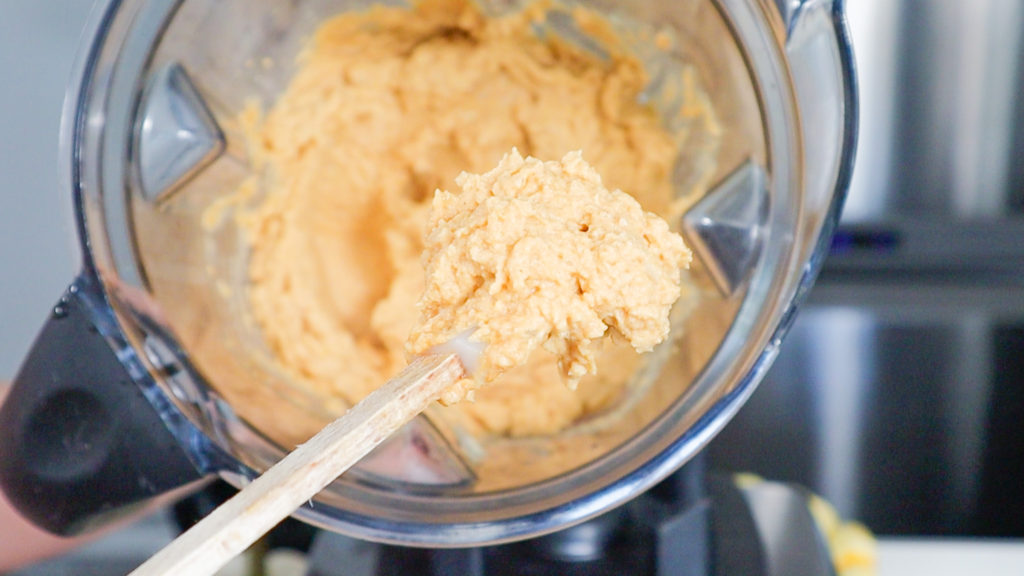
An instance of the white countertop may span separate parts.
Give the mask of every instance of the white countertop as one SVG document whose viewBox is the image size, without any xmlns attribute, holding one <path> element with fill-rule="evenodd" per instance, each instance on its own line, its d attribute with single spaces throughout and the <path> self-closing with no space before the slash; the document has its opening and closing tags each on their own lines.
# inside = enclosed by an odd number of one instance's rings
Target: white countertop
<svg viewBox="0 0 1024 576">
<path fill-rule="evenodd" d="M 879 540 L 878 576 L 914 576 L 918 575 L 937 576 L 1024 576 L 1024 540 L 996 540 L 953 538 L 883 538 Z"/>
</svg>

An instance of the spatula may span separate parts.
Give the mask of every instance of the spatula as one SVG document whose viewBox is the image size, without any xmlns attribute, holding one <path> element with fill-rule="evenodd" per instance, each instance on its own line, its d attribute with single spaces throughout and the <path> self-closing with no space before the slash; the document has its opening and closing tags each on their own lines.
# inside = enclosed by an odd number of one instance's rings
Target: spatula
<svg viewBox="0 0 1024 576">
<path fill-rule="evenodd" d="M 468 376 L 466 365 L 472 366 L 472 358 L 463 361 L 458 354 L 440 352 L 417 357 L 400 373 L 299 447 L 132 572 L 130 576 L 180 575 L 197 576 L 213 574 L 315 495 L 403 425 L 428 407 L 447 387 Z"/>
</svg>

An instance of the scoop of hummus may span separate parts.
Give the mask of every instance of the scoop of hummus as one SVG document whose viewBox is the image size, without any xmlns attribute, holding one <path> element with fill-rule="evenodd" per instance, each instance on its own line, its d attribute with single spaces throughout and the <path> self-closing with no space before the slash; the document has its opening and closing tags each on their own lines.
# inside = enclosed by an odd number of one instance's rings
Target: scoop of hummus
<svg viewBox="0 0 1024 576">
<path fill-rule="evenodd" d="M 483 174 L 462 173 L 455 179 L 461 193 L 438 190 L 433 199 L 424 251 L 426 287 L 418 305 L 422 316 L 411 332 L 407 349 L 418 354 L 471 330 L 470 339 L 486 343 L 474 378 L 449 389 L 442 401 L 456 402 L 478 383 L 491 382 L 511 368 L 524 364 L 538 347 L 556 356 L 563 381 L 573 390 L 584 375 L 595 372 L 599 340 L 612 332 L 623 336 L 637 352 L 648 352 L 669 335 L 669 311 L 680 295 L 681 272 L 693 258 L 683 241 L 660 216 L 644 210 L 635 199 L 622 191 L 606 189 L 597 171 L 583 160 L 581 151 L 567 153 L 560 161 L 543 161 L 512 151 L 492 170 Z"/>
</svg>

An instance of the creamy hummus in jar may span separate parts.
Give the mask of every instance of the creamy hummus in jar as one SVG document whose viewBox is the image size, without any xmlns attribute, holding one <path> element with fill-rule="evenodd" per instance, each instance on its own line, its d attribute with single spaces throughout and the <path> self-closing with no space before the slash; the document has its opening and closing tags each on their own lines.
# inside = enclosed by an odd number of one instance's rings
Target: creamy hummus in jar
<svg viewBox="0 0 1024 576">
<path fill-rule="evenodd" d="M 652 82 L 645 65 L 607 20 L 585 9 L 569 9 L 571 35 L 544 34 L 549 3 L 539 2 L 511 15 L 488 17 L 479 7 L 463 0 L 431 0 L 409 8 L 380 6 L 335 17 L 321 25 L 302 56 L 294 78 L 275 103 L 251 105 L 243 114 L 255 176 L 245 186 L 259 188 L 264 198 L 255 209 L 243 215 L 250 242 L 247 303 L 253 319 L 276 362 L 294 383 L 316 394 L 355 403 L 407 364 L 406 341 L 420 313 L 415 305 L 425 286 L 421 260 L 428 209 L 436 189 L 450 189 L 462 171 L 481 173 L 493 168 L 511 148 L 542 159 L 560 159 L 571 150 L 580 150 L 610 189 L 619 189 L 636 198 L 644 208 L 672 221 L 681 207 L 672 175 L 682 150 L 682 137 L 646 100 Z M 554 434 L 621 401 L 641 360 L 625 340 L 610 342 L 593 351 L 596 373 L 580 379 L 576 391 L 566 386 L 556 355 L 542 349 L 533 352 L 525 364 L 504 374 L 499 384 L 476 390 L 474 400 L 442 409 L 450 423 L 477 436 L 522 437 Z M 711 117 L 710 108 L 695 90 L 683 94 L 677 114 Z M 696 291 L 683 281 L 681 308 L 692 307 Z M 649 45 L 662 48 L 670 39 L 653 37 Z"/>
</svg>

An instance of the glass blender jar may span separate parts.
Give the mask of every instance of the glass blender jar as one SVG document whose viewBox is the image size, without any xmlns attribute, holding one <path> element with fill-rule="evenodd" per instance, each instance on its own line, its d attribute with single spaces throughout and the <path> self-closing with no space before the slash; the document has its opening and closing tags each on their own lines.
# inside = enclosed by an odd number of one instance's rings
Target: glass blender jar
<svg viewBox="0 0 1024 576">
<path fill-rule="evenodd" d="M 238 117 L 253 97 L 272 104 L 288 84 L 307 39 L 325 18 L 371 5 L 361 1 L 105 0 L 94 11 L 66 103 L 62 139 L 64 182 L 73 202 L 82 248 L 82 271 L 55 307 L 0 413 L 0 481 L 11 501 L 32 521 L 59 534 L 86 531 L 174 489 L 217 475 L 240 487 L 348 408 L 345 403 L 305 388 L 281 370 L 245 311 L 247 249 L 244 236 L 230 217 L 211 225 L 209 215 L 254 172 Z M 841 0 L 682 0 L 602 0 L 549 3 L 539 29 L 586 44 L 590 39 L 572 23 L 572 5 L 593 9 L 636 37 L 671 35 L 675 42 L 646 63 L 655 73 L 650 88 L 638 96 L 667 117 L 684 82 L 696 81 L 715 113 L 668 129 L 686 131 L 686 148 L 672 176 L 679 195 L 699 191 L 677 224 L 695 253 L 693 310 L 676 318 L 674 344 L 657 350 L 630 378 L 629 395 L 614 409 L 549 436 L 481 440 L 463 433 L 440 413 L 429 410 L 294 514 L 307 522 L 356 537 L 405 545 L 458 546 L 503 542 L 546 533 L 589 519 L 643 492 L 696 454 L 741 406 L 766 371 L 826 252 L 850 176 L 856 128 L 855 78 Z M 499 15 L 520 9 L 516 2 L 481 2 L 487 14 Z"/>
</svg>

